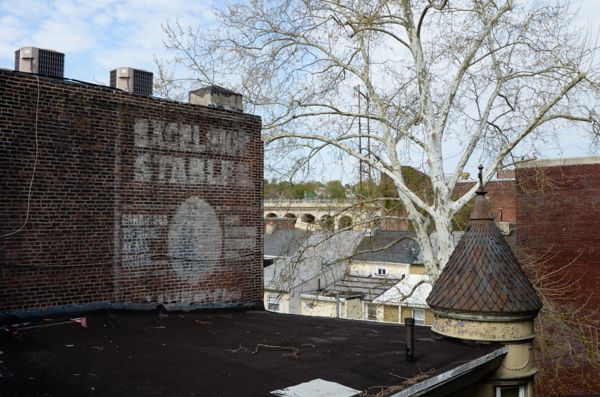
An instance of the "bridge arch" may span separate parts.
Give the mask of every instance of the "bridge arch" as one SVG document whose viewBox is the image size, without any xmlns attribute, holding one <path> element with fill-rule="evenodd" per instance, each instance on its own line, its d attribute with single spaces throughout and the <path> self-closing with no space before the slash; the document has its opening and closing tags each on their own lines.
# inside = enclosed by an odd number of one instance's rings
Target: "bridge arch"
<svg viewBox="0 0 600 397">
<path fill-rule="evenodd" d="M 300 219 L 302 222 L 312 224 L 316 222 L 316 217 L 313 215 L 309 213 L 305 213 L 307 214 L 303 214 Z"/>
<path fill-rule="evenodd" d="M 297 219 L 297 216 L 295 214 L 291 213 L 287 213 L 283 216 L 286 218 L 295 219 Z"/>
<path fill-rule="evenodd" d="M 276 218 L 278 217 L 277 214 L 273 213 L 269 213 L 265 215 L 265 218 Z"/>
<path fill-rule="evenodd" d="M 323 215 L 320 219 L 320 225 L 324 230 L 328 230 L 330 231 L 334 230 L 335 226 L 335 222 L 334 218 L 329 215 Z"/>
<path fill-rule="evenodd" d="M 351 217 L 346 215 L 342 216 L 341 216 L 338 221 L 338 229 L 342 229 L 350 227 L 353 225 L 353 221 Z"/>
</svg>

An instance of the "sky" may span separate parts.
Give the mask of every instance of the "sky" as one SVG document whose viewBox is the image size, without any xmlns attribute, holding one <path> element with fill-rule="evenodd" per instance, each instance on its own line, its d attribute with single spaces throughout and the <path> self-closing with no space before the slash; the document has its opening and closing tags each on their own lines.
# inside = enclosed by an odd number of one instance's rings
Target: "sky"
<svg viewBox="0 0 600 397">
<path fill-rule="evenodd" d="M 109 85 L 109 71 L 119 67 L 130 67 L 158 72 L 153 58 L 168 59 L 171 55 L 163 46 L 164 33 L 160 25 L 178 20 L 182 26 L 209 26 L 214 20 L 211 10 L 219 1 L 207 0 L 17 0 L 0 0 L 0 68 L 14 69 L 14 52 L 21 47 L 30 46 L 56 50 L 65 54 L 65 77 L 95 83 Z M 571 0 L 571 6 L 581 7 L 578 22 L 583 25 L 588 21 L 597 32 L 600 25 L 600 0 Z M 565 136 L 561 150 L 548 150 L 547 158 L 584 156 L 588 155 L 586 143 Z M 477 164 L 469 164 L 467 171 L 475 175 Z M 338 166 L 330 171 L 336 175 L 339 171 Z M 454 160 L 448 159 L 448 166 Z M 339 179 L 334 176 L 326 179 Z"/>
<path fill-rule="evenodd" d="M 207 0 L 64 0 L 0 0 L 0 67 L 14 69 L 14 52 L 21 47 L 30 46 L 55 50 L 65 54 L 65 77 L 94 83 L 98 82 L 109 85 L 109 71 L 119 67 L 131 67 L 156 72 L 154 57 L 165 58 L 170 57 L 163 45 L 164 34 L 160 24 L 177 20 L 184 26 L 191 24 L 209 24 L 213 19 L 211 1 Z"/>
</svg>

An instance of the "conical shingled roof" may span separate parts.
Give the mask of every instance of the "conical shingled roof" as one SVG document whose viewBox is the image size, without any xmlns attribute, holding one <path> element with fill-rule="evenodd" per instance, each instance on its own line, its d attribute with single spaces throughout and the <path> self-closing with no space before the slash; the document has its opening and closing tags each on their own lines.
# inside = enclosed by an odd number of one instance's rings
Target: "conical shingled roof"
<svg viewBox="0 0 600 397">
<path fill-rule="evenodd" d="M 541 310 L 542 304 L 534 288 L 524 272 L 518 260 L 496 224 L 484 191 L 478 191 L 470 224 L 458 244 L 427 299 L 427 304 L 432 308 L 483 313 L 512 313 L 535 312 Z"/>
</svg>

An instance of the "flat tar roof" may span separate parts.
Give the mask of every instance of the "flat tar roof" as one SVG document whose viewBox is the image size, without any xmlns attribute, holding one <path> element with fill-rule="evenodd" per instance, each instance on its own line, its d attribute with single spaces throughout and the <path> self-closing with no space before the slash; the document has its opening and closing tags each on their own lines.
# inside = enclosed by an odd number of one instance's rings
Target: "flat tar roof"
<svg viewBox="0 0 600 397">
<path fill-rule="evenodd" d="M 254 311 L 238 312 L 205 312 L 171 313 L 166 317 L 153 313 L 118 312 L 113 316 L 98 314 L 87 318 L 87 329 L 73 323 L 19 330 L 16 336 L 4 331 L 0 333 L 1 359 L 4 375 L 0 380 L 0 395 L 81 396 L 272 396 L 271 392 L 291 387 L 317 379 L 335 383 L 373 396 L 392 385 L 395 392 L 416 383 L 424 383 L 444 373 L 455 372 L 477 359 L 481 362 L 503 350 L 501 345 L 468 343 L 437 336 L 427 327 L 415 326 L 415 363 L 405 362 L 405 326 L 397 324 L 272 313 Z"/>
</svg>

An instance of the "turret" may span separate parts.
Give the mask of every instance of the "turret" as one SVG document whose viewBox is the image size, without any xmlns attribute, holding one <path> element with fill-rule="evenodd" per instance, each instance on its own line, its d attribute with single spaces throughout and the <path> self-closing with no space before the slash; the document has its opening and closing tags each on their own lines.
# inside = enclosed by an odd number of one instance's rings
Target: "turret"
<svg viewBox="0 0 600 397">
<path fill-rule="evenodd" d="M 542 303 L 517 258 L 494 221 L 494 217 L 482 186 L 480 165 L 480 185 L 468 228 L 456 247 L 427 300 L 435 317 L 432 330 L 440 335 L 482 343 L 498 342 L 507 346 L 508 352 L 499 368 L 484 378 L 475 387 L 477 396 L 534 396 L 533 380 L 537 370 L 533 363 L 534 320 L 542 307 Z"/>
</svg>

